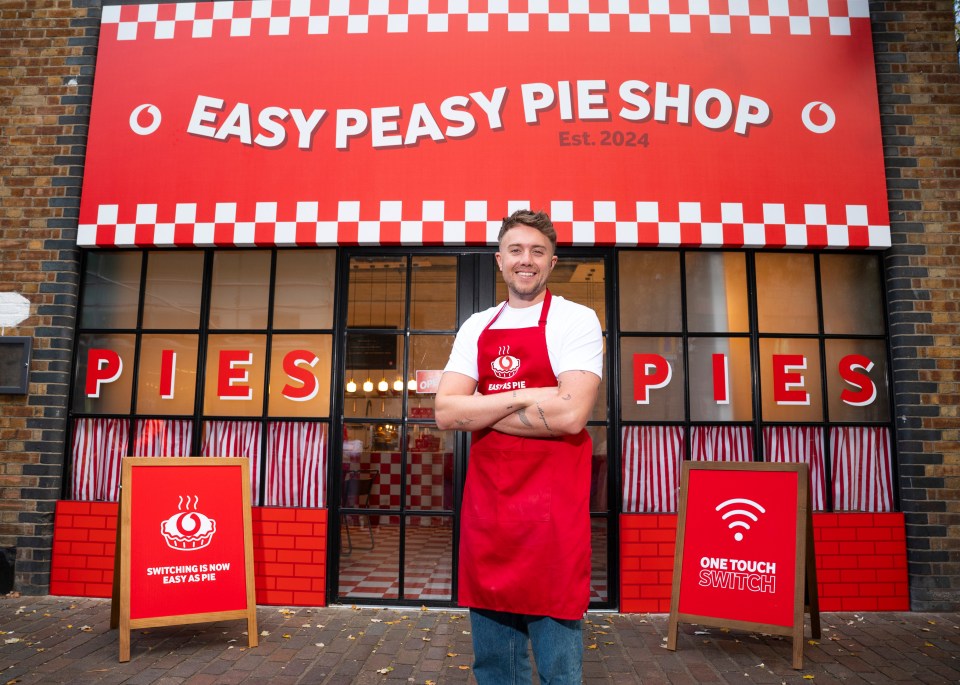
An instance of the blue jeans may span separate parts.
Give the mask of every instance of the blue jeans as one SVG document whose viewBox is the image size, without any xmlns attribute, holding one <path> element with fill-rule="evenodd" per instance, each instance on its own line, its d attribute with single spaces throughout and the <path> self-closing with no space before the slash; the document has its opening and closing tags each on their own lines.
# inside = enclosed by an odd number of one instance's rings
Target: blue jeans
<svg viewBox="0 0 960 685">
<path fill-rule="evenodd" d="M 540 682 L 544 685 L 580 685 L 582 681 L 582 621 L 472 609 L 470 615 L 475 659 L 473 669 L 478 685 L 531 685 L 532 669 L 528 654 L 528 641 L 532 646 Z"/>
</svg>

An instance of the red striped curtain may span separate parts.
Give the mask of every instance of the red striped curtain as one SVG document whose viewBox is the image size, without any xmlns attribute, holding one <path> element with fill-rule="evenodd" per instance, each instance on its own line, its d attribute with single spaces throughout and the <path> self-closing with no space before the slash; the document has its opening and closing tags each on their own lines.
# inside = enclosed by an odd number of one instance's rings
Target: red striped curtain
<svg viewBox="0 0 960 685">
<path fill-rule="evenodd" d="M 826 508 L 825 495 L 825 477 L 823 443 L 823 431 L 821 427 L 807 426 L 766 426 L 763 430 L 765 461 L 773 463 L 804 463 L 808 465 L 813 509 L 821 512 Z"/>
<path fill-rule="evenodd" d="M 262 432 L 261 423 L 252 421 L 225 420 L 204 422 L 204 433 L 201 450 L 201 456 L 234 457 L 248 457 L 251 480 L 251 503 L 256 504 L 258 500 L 260 481 L 261 436 Z"/>
<path fill-rule="evenodd" d="M 266 460 L 266 495 L 264 505 L 269 506 L 302 507 L 320 508 L 324 506 L 326 479 L 327 428 L 325 424 L 310 422 L 271 422 L 268 427 L 268 440 Z"/>
<path fill-rule="evenodd" d="M 830 432 L 833 497 L 834 511 L 890 512 L 893 508 L 892 458 L 889 429 L 882 427 L 845 427 L 832 427 Z"/>
<path fill-rule="evenodd" d="M 673 512 L 677 510 L 678 494 L 680 482 L 680 466 L 684 448 L 683 428 L 679 426 L 627 426 L 622 428 L 623 513 Z"/>
<path fill-rule="evenodd" d="M 748 426 L 722 425 L 693 427 L 691 439 L 691 461 L 716 461 L 749 462 L 753 460 L 752 429 Z"/>
<path fill-rule="evenodd" d="M 192 421 L 188 419 L 178 420 L 147 419 L 137 421 L 133 456 L 171 456 L 176 457 L 191 456 L 192 432 Z"/>
<path fill-rule="evenodd" d="M 72 469 L 71 496 L 73 500 L 94 501 L 118 501 L 121 470 L 121 460 L 127 454 L 129 442 L 129 421 L 124 419 L 106 418 L 82 418 L 76 420 L 74 424 L 72 452 Z"/>
</svg>

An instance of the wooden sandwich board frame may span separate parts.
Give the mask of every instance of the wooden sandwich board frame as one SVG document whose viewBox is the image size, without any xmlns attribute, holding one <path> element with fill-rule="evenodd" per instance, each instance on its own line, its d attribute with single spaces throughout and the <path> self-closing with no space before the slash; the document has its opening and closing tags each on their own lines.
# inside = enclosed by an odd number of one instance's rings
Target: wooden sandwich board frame
<svg viewBox="0 0 960 685">
<path fill-rule="evenodd" d="M 678 522 L 667 648 L 676 651 L 678 630 L 681 621 L 703 625 L 793 637 L 792 667 L 800 670 L 803 664 L 804 626 L 805 612 L 809 613 L 813 638 L 820 638 L 820 625 L 813 537 L 811 497 L 807 464 L 714 462 L 683 462 L 682 467 Z M 694 471 L 797 472 L 797 505 L 795 515 L 796 542 L 794 556 L 793 619 L 791 626 L 736 619 L 737 606 L 730 606 L 713 616 L 694 612 L 680 613 L 681 593 L 684 585 L 695 581 L 682 575 L 686 539 L 690 474 Z"/>
<path fill-rule="evenodd" d="M 249 465 L 248 459 L 229 457 L 127 457 L 122 460 L 121 491 L 117 532 L 118 541 L 115 562 L 113 599 L 111 609 L 111 628 L 119 628 L 119 662 L 130 661 L 130 635 L 132 629 L 246 619 L 249 648 L 258 646 L 255 592 Z M 242 526 L 241 535 L 232 537 L 231 553 L 241 555 L 244 563 L 242 592 L 235 592 L 231 599 L 243 606 L 231 610 L 170 613 L 161 612 L 147 617 L 131 618 L 131 597 L 141 590 L 140 583 L 132 575 L 132 548 L 134 541 L 132 526 L 141 503 L 158 496 L 155 491 L 141 492 L 134 486 L 133 472 L 148 469 L 180 469 L 183 473 L 184 490 L 190 488 L 192 471 L 196 472 L 196 467 L 211 467 L 236 470 L 232 493 L 228 487 L 224 496 L 232 498 L 227 504 L 239 504 L 238 516 L 241 520 L 233 522 L 233 526 Z M 138 535 L 160 535 L 159 526 L 154 529 L 136 531 Z M 230 474 L 224 472 L 219 481 L 229 481 Z M 235 545 L 242 545 L 242 550 L 235 549 Z M 225 486 L 221 484 L 218 488 L 223 492 Z M 175 593 L 177 589 L 171 588 L 168 592 Z M 222 521 L 221 528 L 228 522 Z"/>
</svg>

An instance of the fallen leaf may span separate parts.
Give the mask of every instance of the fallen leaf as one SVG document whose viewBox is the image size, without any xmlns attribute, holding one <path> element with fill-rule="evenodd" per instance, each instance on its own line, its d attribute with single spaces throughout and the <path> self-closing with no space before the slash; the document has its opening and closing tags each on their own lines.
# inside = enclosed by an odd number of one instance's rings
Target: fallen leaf
<svg viewBox="0 0 960 685">
<path fill-rule="evenodd" d="M 325 647 L 325 644 L 322 642 L 318 642 L 320 643 L 315 643 L 315 646 L 319 648 L 321 648 Z"/>
<path fill-rule="evenodd" d="M 376 618 L 372 618 L 371 621 L 373 623 L 381 623 L 382 621 L 382 619 Z"/>
<path fill-rule="evenodd" d="M 457 667 L 460 669 L 458 670 L 465 670 L 463 671 L 470 670 L 470 667 L 466 665 L 461 665 Z"/>
<path fill-rule="evenodd" d="M 348 635 L 347 638 L 349 640 L 355 640 L 356 638 L 355 636 L 351 634 L 352 635 Z"/>
<path fill-rule="evenodd" d="M 290 635 L 292 634 L 286 633 L 282 635 L 283 640 L 284 639 L 289 639 L 293 636 Z"/>
<path fill-rule="evenodd" d="M 814 675 L 810 674 L 805 674 L 804 676 L 803 674 L 803 679 L 809 680 L 813 680 L 815 677 Z"/>
<path fill-rule="evenodd" d="M 431 641 L 431 638 L 423 636 L 422 638 L 421 636 L 421 640 L 427 642 Z"/>
<path fill-rule="evenodd" d="M 818 645 L 820 644 L 819 641 L 813 639 L 809 639 L 811 640 L 808 640 L 808 644 L 813 645 Z"/>
<path fill-rule="evenodd" d="M 311 624 L 307 623 L 308 624 L 302 624 L 301 627 L 304 628 L 310 628 L 312 627 Z"/>
<path fill-rule="evenodd" d="M 924 645 L 926 647 L 933 647 L 936 646 L 929 642 L 925 642 Z"/>
<path fill-rule="evenodd" d="M 377 670 L 376 672 L 380 674 L 386 674 L 394 670 L 393 666 L 388 666 Z"/>
<path fill-rule="evenodd" d="M 9 638 L 4 641 L 6 644 L 10 644 L 22 642 L 20 638 L 13 637 L 15 638 Z"/>
<path fill-rule="evenodd" d="M 84 625 L 79 628 L 80 631 L 85 632 L 92 632 L 93 630 L 90 626 Z"/>
<path fill-rule="evenodd" d="M 595 643 L 594 643 L 587 646 L 587 649 L 598 649 L 598 645 Z"/>
<path fill-rule="evenodd" d="M 449 657 L 454 658 L 460 655 L 458 654 L 460 653 L 448 652 L 446 656 Z"/>
</svg>

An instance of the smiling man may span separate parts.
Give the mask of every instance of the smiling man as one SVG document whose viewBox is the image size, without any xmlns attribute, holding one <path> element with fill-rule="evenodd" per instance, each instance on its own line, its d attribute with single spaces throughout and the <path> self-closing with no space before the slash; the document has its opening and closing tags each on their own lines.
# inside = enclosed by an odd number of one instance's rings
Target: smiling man
<svg viewBox="0 0 960 685">
<path fill-rule="evenodd" d="M 556 233 L 546 213 L 520 210 L 503 220 L 496 259 L 509 294 L 507 302 L 469 317 L 458 333 L 436 397 L 436 418 L 439 428 L 474 431 L 461 514 L 459 601 L 471 609 L 475 677 L 480 685 L 530 683 L 532 671 L 526 652 L 531 642 L 541 683 L 580 684 L 582 671 L 582 618 L 589 601 L 590 563 L 589 491 L 592 444 L 585 427 L 595 403 L 602 372 L 602 332 L 594 310 L 550 294 L 546 284 L 556 263 Z"/>
</svg>

